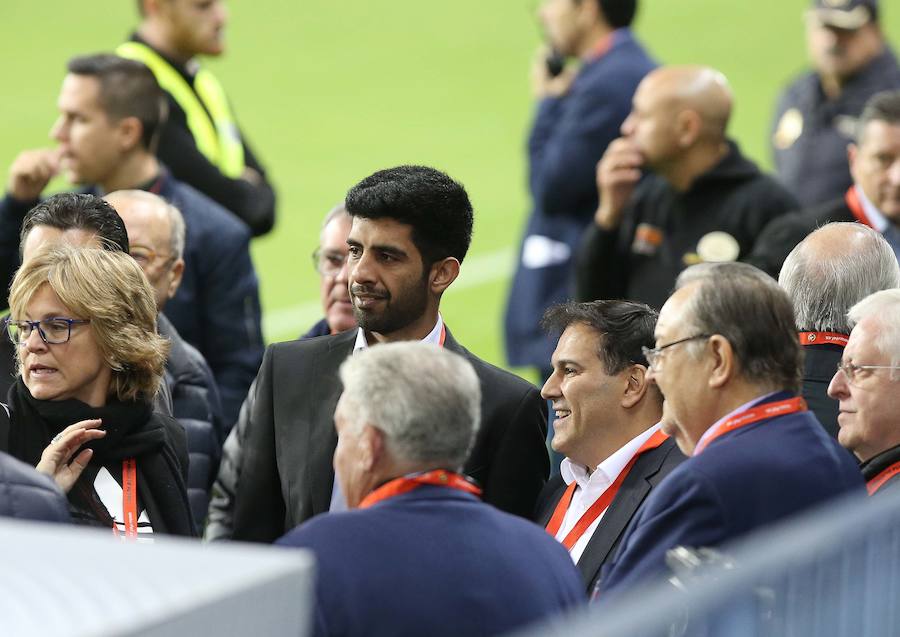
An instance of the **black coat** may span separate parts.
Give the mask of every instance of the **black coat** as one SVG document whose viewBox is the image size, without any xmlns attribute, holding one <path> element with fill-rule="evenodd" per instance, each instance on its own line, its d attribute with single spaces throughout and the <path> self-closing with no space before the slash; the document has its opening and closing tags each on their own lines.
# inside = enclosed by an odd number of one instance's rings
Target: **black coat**
<svg viewBox="0 0 900 637">
<path fill-rule="evenodd" d="M 796 200 L 772 178 L 761 173 L 755 165 L 741 155 L 736 145 L 731 144 L 729 153 L 714 167 L 696 179 L 686 192 L 678 192 L 662 177 L 650 173 L 641 181 L 630 199 L 621 224 L 616 230 L 606 231 L 591 223 L 587 230 L 579 254 L 577 269 L 577 295 L 580 300 L 628 298 L 659 308 L 668 297 L 680 272 L 689 265 L 699 262 L 698 243 L 705 235 L 714 231 L 727 233 L 737 242 L 739 249 L 738 259 L 742 259 L 751 253 L 760 232 L 772 219 L 798 207 Z"/>
<path fill-rule="evenodd" d="M 243 446 L 243 460 L 234 503 L 233 540 L 271 542 L 312 516 L 329 510 L 334 480 L 332 459 L 337 440 L 332 417 L 341 391 L 337 368 L 353 352 L 357 331 L 353 330 L 336 335 L 272 345 L 267 349 L 254 390 L 255 394 Z M 546 407 L 536 388 L 518 377 L 481 361 L 458 344 L 447 330 L 445 347 L 464 356 L 474 366 L 482 385 L 482 422 L 465 471 L 483 485 L 485 501 L 509 512 L 530 518 L 538 495 L 549 473 L 549 460 L 544 441 L 546 434 Z"/>
<path fill-rule="evenodd" d="M 604 515 L 588 543 L 577 564 L 582 575 L 587 592 L 591 593 L 598 582 L 602 566 L 614 556 L 626 527 L 653 488 L 685 459 L 672 438 L 668 438 L 663 444 L 640 455 Z M 548 483 L 540 494 L 534 520 L 542 526 L 546 526 L 567 486 L 561 476 L 555 475 Z"/>
</svg>

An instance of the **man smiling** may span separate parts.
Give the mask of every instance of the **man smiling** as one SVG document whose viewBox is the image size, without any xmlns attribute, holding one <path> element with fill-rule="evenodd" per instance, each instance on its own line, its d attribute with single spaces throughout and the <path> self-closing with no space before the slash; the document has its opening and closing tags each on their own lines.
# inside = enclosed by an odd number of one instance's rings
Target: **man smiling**
<svg viewBox="0 0 900 637">
<path fill-rule="evenodd" d="M 550 308 L 543 321 L 548 330 L 561 334 L 552 359 L 553 371 L 542 390 L 542 397 L 551 401 L 556 414 L 552 448 L 565 456 L 559 475 L 550 480 L 539 498 L 536 520 L 565 545 L 579 568 L 589 591 L 596 582 L 603 564 L 612 557 L 625 528 L 650 491 L 684 459 L 672 440 L 658 431 L 662 410 L 662 395 L 649 381 L 642 347 L 652 345 L 657 313 L 648 306 L 626 301 L 599 301 L 588 303 L 568 303 Z"/>
<path fill-rule="evenodd" d="M 530 515 L 550 467 L 543 440 L 547 432 L 543 404 L 536 389 L 525 381 L 481 361 L 456 342 L 445 325 L 439 311 L 440 298 L 457 277 L 471 239 L 472 208 L 464 188 L 443 173 L 423 166 L 403 166 L 377 172 L 350 189 L 344 204 L 353 220 L 347 243 L 349 247 L 348 270 L 349 287 L 359 329 L 332 336 L 273 345 L 268 349 L 255 385 L 244 448 L 245 457 L 234 500 L 234 539 L 269 542 L 315 514 L 345 508 L 346 502 L 335 479 L 331 460 L 337 442 L 332 418 L 342 389 L 338 374 L 339 365 L 355 351 L 386 342 L 414 339 L 441 345 L 466 357 L 475 369 L 481 383 L 483 424 L 464 470 L 484 487 L 484 501 L 522 516 Z"/>
</svg>

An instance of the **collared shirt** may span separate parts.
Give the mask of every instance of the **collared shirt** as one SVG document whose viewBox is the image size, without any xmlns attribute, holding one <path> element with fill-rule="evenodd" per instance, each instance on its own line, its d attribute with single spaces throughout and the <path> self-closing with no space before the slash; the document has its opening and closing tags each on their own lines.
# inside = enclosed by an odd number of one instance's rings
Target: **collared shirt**
<svg viewBox="0 0 900 637">
<path fill-rule="evenodd" d="M 587 468 L 574 462 L 568 458 L 563 459 L 560 466 L 560 473 L 566 485 L 571 485 L 573 481 L 578 484 L 562 523 L 555 537 L 561 542 L 577 523 L 584 513 L 606 492 L 638 450 L 661 426 L 657 423 L 631 440 L 601 463 L 593 472 L 588 472 Z M 604 515 L 605 510 L 588 528 L 571 549 L 570 554 L 574 562 L 578 562 Z"/>
<path fill-rule="evenodd" d="M 865 194 L 858 185 L 854 187 L 867 218 L 875 229 L 883 235 L 885 239 L 891 246 L 899 262 L 900 260 L 900 228 L 894 224 L 885 216 Z"/>
<path fill-rule="evenodd" d="M 346 501 L 340 487 L 337 474 L 335 474 L 329 512 L 340 511 L 347 511 Z M 444 323 L 439 312 L 434 328 L 431 331 L 421 342 L 432 343 L 438 345 L 440 344 Z M 369 347 L 364 330 L 361 326 L 358 330 L 353 352 L 354 354 L 359 351 Z"/>
<path fill-rule="evenodd" d="M 691 456 L 697 455 L 697 449 L 702 448 L 704 441 L 712 436 L 717 426 L 737 414 L 769 399 L 780 392 L 778 390 L 753 399 L 740 406 L 723 416 L 707 429 L 698 441 Z"/>
</svg>

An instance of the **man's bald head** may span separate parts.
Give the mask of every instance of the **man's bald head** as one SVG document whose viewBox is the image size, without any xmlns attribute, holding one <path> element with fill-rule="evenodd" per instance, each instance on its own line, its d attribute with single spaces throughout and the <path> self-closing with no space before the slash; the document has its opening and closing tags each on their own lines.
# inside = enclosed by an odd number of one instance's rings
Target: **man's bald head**
<svg viewBox="0 0 900 637">
<path fill-rule="evenodd" d="M 643 156 L 647 166 L 658 172 L 666 173 L 669 165 L 682 161 L 687 153 L 699 153 L 717 157 L 721 155 L 733 100 L 732 92 L 724 76 L 716 70 L 701 66 L 669 66 L 659 68 L 647 75 L 640 84 L 634 96 L 632 112 L 622 125 L 622 134 L 633 141 Z"/>
<path fill-rule="evenodd" d="M 174 295 L 181 281 L 184 265 L 183 256 L 185 241 L 185 224 L 179 210 L 155 194 L 138 190 L 123 190 L 108 194 L 105 198 L 117 211 L 125 223 L 130 241 L 130 252 L 141 267 L 155 290 L 158 309 L 162 310 L 167 300 Z"/>
<path fill-rule="evenodd" d="M 657 69 L 649 74 L 642 83 L 649 92 L 666 105 L 673 117 L 684 111 L 694 111 L 702 122 L 704 135 L 713 137 L 719 142 L 724 136 L 732 109 L 733 96 L 725 76 L 712 68 L 701 66 L 668 66 Z"/>
<path fill-rule="evenodd" d="M 833 331 L 847 334 L 850 330 L 847 321 L 847 311 L 859 301 L 874 292 L 900 286 L 900 267 L 891 247 L 879 232 L 859 223 L 830 223 L 813 232 L 794 248 L 785 261 L 779 274 L 779 283 L 787 292 L 793 303 L 798 327 L 801 331 Z"/>
</svg>

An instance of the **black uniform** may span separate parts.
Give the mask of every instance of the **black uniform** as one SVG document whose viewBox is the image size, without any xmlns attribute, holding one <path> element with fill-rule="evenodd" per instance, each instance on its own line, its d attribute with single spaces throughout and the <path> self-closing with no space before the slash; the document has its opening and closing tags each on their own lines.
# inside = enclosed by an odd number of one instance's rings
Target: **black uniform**
<svg viewBox="0 0 900 637">
<path fill-rule="evenodd" d="M 663 178 L 650 173 L 635 189 L 619 229 L 605 232 L 592 223 L 586 233 L 579 255 L 577 270 L 577 296 L 582 300 L 625 298 L 644 302 L 659 309 L 673 288 L 676 277 L 684 268 L 700 261 L 697 252 L 698 241 L 708 233 L 719 231 L 729 234 L 739 245 L 739 259 L 749 254 L 760 231 L 774 218 L 797 207 L 797 202 L 776 180 L 761 173 L 754 163 L 743 157 L 735 144 L 731 142 L 729 153 L 709 171 L 697 178 L 686 192 L 678 192 Z"/>
<path fill-rule="evenodd" d="M 262 180 L 258 185 L 244 179 L 227 177 L 201 153 L 188 126 L 185 112 L 174 98 L 167 94 L 169 110 L 168 120 L 162 128 L 156 155 L 169 169 L 176 179 L 186 182 L 236 215 L 249 227 L 255 237 L 269 232 L 274 227 L 276 198 L 274 190 L 266 177 L 266 172 L 250 148 L 244 134 L 240 132 L 243 148 L 245 165 L 260 174 Z M 185 80 L 190 87 L 194 89 L 195 72 L 171 59 L 134 33 L 131 39 L 149 47 L 166 60 Z"/>
<path fill-rule="evenodd" d="M 793 82 L 780 97 L 773 121 L 771 140 L 777 175 L 800 201 L 803 207 L 813 206 L 842 195 L 852 183 L 847 162 L 847 146 L 854 138 L 856 121 L 868 99 L 878 92 L 900 88 L 900 67 L 892 51 L 886 46 L 885 51 L 848 82 L 837 99 L 829 100 L 823 92 L 819 77 L 815 72 L 804 74 Z"/>
</svg>

